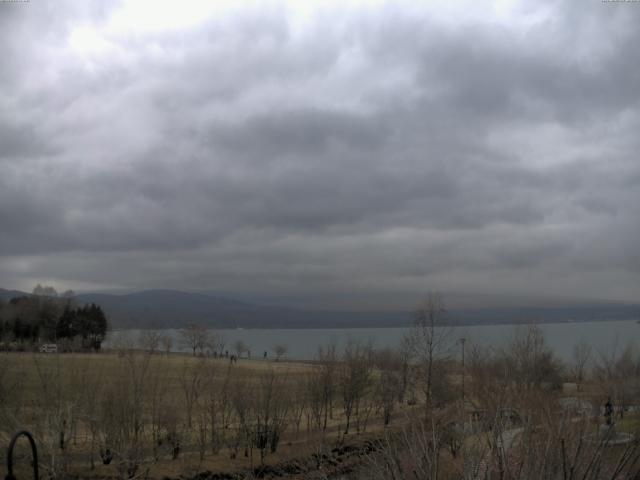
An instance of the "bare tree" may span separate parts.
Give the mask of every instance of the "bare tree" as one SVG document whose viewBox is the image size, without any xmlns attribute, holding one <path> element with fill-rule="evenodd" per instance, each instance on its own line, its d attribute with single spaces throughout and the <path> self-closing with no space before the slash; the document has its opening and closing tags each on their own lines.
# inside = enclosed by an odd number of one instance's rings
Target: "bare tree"
<svg viewBox="0 0 640 480">
<path fill-rule="evenodd" d="M 390 423 L 392 414 L 399 397 L 402 386 L 403 360 L 400 354 L 389 350 L 382 350 L 376 354 L 375 361 L 378 371 L 378 375 L 375 390 L 375 396 L 378 407 L 382 412 L 384 425 L 386 426 Z"/>
<path fill-rule="evenodd" d="M 37 286 L 33 289 L 32 294 L 35 296 L 53 297 L 57 297 L 58 293 L 54 287 L 50 286 L 42 286 L 41 284 L 37 284 Z"/>
<path fill-rule="evenodd" d="M 149 393 L 150 364 L 152 357 L 148 355 L 141 355 L 131 351 L 127 351 L 120 357 L 117 374 L 112 381 L 105 385 L 100 406 L 100 427 L 102 440 L 101 455 L 105 464 L 111 463 L 113 458 L 118 474 L 118 478 L 129 479 L 136 477 L 140 472 L 140 467 L 147 462 L 144 452 L 145 407 Z"/>
<path fill-rule="evenodd" d="M 160 448 L 163 444 L 163 437 L 162 433 L 164 425 L 163 422 L 163 413 L 172 409 L 167 389 L 168 383 L 168 370 L 165 366 L 166 359 L 161 359 L 163 363 L 153 370 L 149 376 L 147 386 L 148 391 L 147 412 L 147 418 L 151 433 L 151 449 L 156 462 L 160 456 Z"/>
<path fill-rule="evenodd" d="M 293 425 L 295 425 L 295 432 L 296 436 L 299 435 L 301 422 L 305 411 L 307 411 L 309 403 L 309 391 L 307 388 L 307 384 L 309 375 L 306 374 L 296 376 L 296 380 L 291 387 L 290 393 L 291 401 L 291 414 Z"/>
<path fill-rule="evenodd" d="M 182 341 L 185 348 L 191 350 L 194 357 L 199 349 L 201 353 L 206 346 L 208 341 L 208 332 L 205 326 L 193 324 L 189 324 L 188 326 L 181 330 Z"/>
<path fill-rule="evenodd" d="M 260 376 L 260 381 L 255 401 L 253 429 L 254 441 L 260 452 L 261 458 L 263 464 L 267 452 L 275 453 L 286 425 L 287 414 L 290 406 L 290 398 L 288 392 L 286 375 L 270 370 Z"/>
<path fill-rule="evenodd" d="M 335 344 L 331 343 L 325 347 L 319 347 L 316 359 L 318 363 L 319 367 L 308 380 L 310 406 L 318 428 L 322 427 L 323 431 L 327 429 L 328 419 L 332 418 L 334 396 L 336 395 L 336 381 L 338 366 L 338 361 Z"/>
<path fill-rule="evenodd" d="M 443 392 L 446 387 L 446 379 L 444 369 L 444 362 L 451 355 L 452 341 L 452 327 L 446 320 L 446 312 L 443 298 L 440 293 L 430 292 L 415 312 L 414 325 L 406 340 L 412 356 L 417 363 L 425 397 L 425 407 L 428 415 L 436 397 Z"/>
<path fill-rule="evenodd" d="M 372 350 L 370 346 L 363 346 L 354 342 L 349 342 L 345 348 L 343 357 L 339 371 L 339 385 L 343 403 L 343 409 L 346 422 L 344 433 L 348 435 L 352 417 L 354 414 L 358 420 L 358 430 L 359 428 L 359 422 L 360 410 L 368 389 L 371 385 L 372 365 Z"/>
<path fill-rule="evenodd" d="M 286 346 L 281 344 L 280 344 L 273 346 L 273 350 L 276 356 L 276 361 L 278 361 L 283 357 L 286 355 L 288 350 Z"/>
<path fill-rule="evenodd" d="M 234 344 L 234 349 L 238 357 L 241 357 L 243 353 L 247 352 L 248 350 L 248 346 L 241 340 L 237 340 Z"/>
<path fill-rule="evenodd" d="M 398 401 L 402 403 L 407 395 L 407 392 L 410 386 L 410 362 L 412 354 L 412 350 L 411 343 L 408 336 L 404 336 L 399 347 L 397 354 L 400 365 L 400 385 L 398 391 Z"/>
<path fill-rule="evenodd" d="M 224 372 L 214 364 L 207 366 L 204 379 L 205 385 L 205 408 L 207 417 L 209 424 L 211 452 L 217 454 L 224 442 L 226 433 L 230 424 L 231 412 L 230 398 L 231 394 L 230 389 L 230 383 L 232 376 L 232 366 L 228 365 Z"/>
<path fill-rule="evenodd" d="M 518 329 L 514 337 L 503 354 L 505 362 L 512 373 L 512 381 L 527 389 L 538 388 L 544 385 L 551 387 L 560 387 L 562 380 L 562 365 L 546 342 L 542 331 L 537 325 L 531 325 L 523 329 Z"/>
<path fill-rule="evenodd" d="M 171 335 L 167 334 L 163 334 L 160 338 L 160 343 L 163 349 L 167 356 L 170 354 L 173 344 L 173 338 Z"/>
<path fill-rule="evenodd" d="M 440 454 L 442 445 L 436 432 L 428 428 L 420 421 L 404 430 L 397 436 L 387 435 L 384 440 L 380 443 L 378 453 L 368 459 L 368 468 L 366 472 L 366 477 L 378 480 L 389 479 L 408 480 L 409 478 L 437 480 L 440 476 Z"/>
<path fill-rule="evenodd" d="M 640 357 L 634 344 L 630 343 L 621 351 L 617 350 L 617 342 L 610 351 L 599 351 L 594 365 L 594 375 L 601 390 L 602 399 L 611 398 L 617 413 L 622 417 L 627 406 L 640 397 Z"/>
<path fill-rule="evenodd" d="M 223 334 L 218 332 L 214 332 L 209 335 L 208 343 L 208 347 L 211 352 L 215 355 L 222 355 L 226 343 L 225 338 Z"/>
<path fill-rule="evenodd" d="M 573 379 L 576 383 L 580 384 L 584 381 L 588 365 L 592 358 L 592 349 L 590 345 L 583 340 L 581 341 L 573 347 L 573 363 L 571 371 Z"/>
<path fill-rule="evenodd" d="M 25 403 L 24 398 L 25 390 L 24 386 L 25 380 L 25 376 L 20 372 L 11 371 L 8 364 L 8 357 L 4 356 L 0 356 L 0 432 L 6 444 L 20 426 Z"/>
<path fill-rule="evenodd" d="M 67 472 L 68 441 L 74 416 L 79 408 L 79 397 L 75 395 L 70 395 L 70 389 L 66 388 L 73 383 L 74 374 L 65 367 L 69 364 L 61 362 L 60 355 L 53 358 L 45 358 L 34 356 L 33 360 L 38 380 L 37 384 L 38 394 L 34 398 L 34 432 L 38 437 L 45 440 L 40 444 L 42 458 L 50 475 L 55 476 L 65 476 Z"/>
<path fill-rule="evenodd" d="M 149 354 L 153 354 L 159 348 L 162 335 L 159 331 L 155 330 L 142 330 L 139 335 L 138 342 L 139 346 Z"/>
<path fill-rule="evenodd" d="M 319 430 L 323 424 L 323 418 L 326 418 L 326 411 L 328 408 L 328 402 L 326 399 L 326 393 L 327 389 L 323 382 L 325 380 L 324 373 L 319 367 L 314 372 L 309 374 L 305 379 L 305 388 L 307 392 L 308 402 L 307 426 L 309 431 L 313 427 Z"/>
<path fill-rule="evenodd" d="M 197 361 L 184 361 L 179 379 L 180 386 L 182 391 L 188 428 L 192 428 L 193 412 L 195 406 L 203 392 L 203 385 L 205 381 L 205 367 L 204 358 Z"/>
<path fill-rule="evenodd" d="M 362 473 L 352 478 L 380 480 L 386 479 L 405 480 L 415 479 L 446 480 L 450 479 L 475 480 L 486 479 L 557 480 L 580 479 L 587 480 L 636 478 L 640 462 L 640 443 L 634 440 L 613 450 L 610 436 L 595 438 L 588 419 L 577 420 L 571 417 L 550 416 L 547 421 L 539 421 L 546 417 L 541 413 L 547 406 L 539 405 L 535 410 L 540 414 L 525 422 L 518 430 L 518 435 L 505 435 L 498 441 L 488 445 L 481 441 L 464 442 L 461 446 L 462 454 L 447 458 L 445 446 L 446 437 L 435 423 L 414 422 L 400 432 L 387 431 L 384 439 L 377 443 L 375 452 L 367 457 Z"/>
<path fill-rule="evenodd" d="M 235 412 L 236 426 L 236 433 L 231 446 L 232 446 L 231 459 L 236 458 L 239 448 L 244 445 L 244 452 L 246 457 L 249 457 L 254 444 L 251 440 L 252 436 L 251 419 L 254 406 L 254 398 L 251 394 L 251 391 L 246 378 L 239 377 L 235 377 L 231 389 L 231 404 Z"/>
</svg>

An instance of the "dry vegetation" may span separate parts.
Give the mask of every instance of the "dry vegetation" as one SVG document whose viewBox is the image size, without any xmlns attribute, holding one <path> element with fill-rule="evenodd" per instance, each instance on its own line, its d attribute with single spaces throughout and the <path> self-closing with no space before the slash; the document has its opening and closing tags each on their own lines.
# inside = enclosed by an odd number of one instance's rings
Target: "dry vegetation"
<svg viewBox="0 0 640 480">
<path fill-rule="evenodd" d="M 417 313 L 414 329 L 398 351 L 376 351 L 368 344 L 350 343 L 339 351 L 330 345 L 320 349 L 312 363 L 299 363 L 277 360 L 255 360 L 207 357 L 201 331 L 184 331 L 192 355 L 166 354 L 163 337 L 149 332 L 140 339 L 143 350 L 124 348 L 108 354 L 60 354 L 0 353 L 0 434 L 5 445 L 13 431 L 27 427 L 37 437 L 43 478 L 90 477 L 133 478 L 194 477 L 200 472 L 241 472 L 235 478 L 259 474 L 261 467 L 303 458 L 308 461 L 295 478 L 329 478 L 338 471 L 353 478 L 434 479 L 639 479 L 640 455 L 637 432 L 640 401 L 640 355 L 631 346 L 621 352 L 597 353 L 580 344 L 570 366 L 557 361 L 538 328 L 524 329 L 502 350 L 483 350 L 468 344 L 464 366 L 452 353 L 462 347 L 443 323 L 442 299 L 432 295 Z M 340 464 L 342 452 L 354 450 L 354 445 L 366 446 L 357 451 L 358 463 Z M 600 409 L 609 398 L 614 408 L 606 420 Z"/>
<path fill-rule="evenodd" d="M 333 349 L 324 350 L 315 364 L 260 360 L 232 362 L 226 359 L 127 350 L 108 354 L 62 354 L 0 353 L 1 437 L 5 446 L 13 432 L 26 427 L 36 435 L 40 452 L 41 472 L 57 477 L 74 474 L 128 478 L 192 474 L 205 470 L 230 471 L 255 468 L 266 461 L 277 462 L 295 456 L 322 453 L 345 435 L 364 432 L 374 424 L 390 421 L 392 408 L 388 406 L 389 388 L 383 386 L 389 375 L 377 373 L 372 349 L 354 344 L 346 349 L 344 361 L 339 361 Z"/>
</svg>

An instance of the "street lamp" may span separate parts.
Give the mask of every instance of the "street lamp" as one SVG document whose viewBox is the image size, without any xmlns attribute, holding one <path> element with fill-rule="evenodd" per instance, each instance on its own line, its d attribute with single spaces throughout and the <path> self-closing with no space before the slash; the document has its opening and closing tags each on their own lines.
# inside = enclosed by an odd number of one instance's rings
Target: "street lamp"
<svg viewBox="0 0 640 480">
<path fill-rule="evenodd" d="M 465 339 L 464 337 L 459 339 L 461 346 L 462 371 L 462 397 L 463 411 L 464 413 L 465 403 L 465 347 L 466 337 Z"/>
</svg>

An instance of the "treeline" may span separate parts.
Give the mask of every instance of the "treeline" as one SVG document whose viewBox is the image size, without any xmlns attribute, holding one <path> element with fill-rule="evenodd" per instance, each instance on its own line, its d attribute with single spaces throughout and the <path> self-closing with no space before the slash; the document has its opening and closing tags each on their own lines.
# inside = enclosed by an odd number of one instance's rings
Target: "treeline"
<svg viewBox="0 0 640 480">
<path fill-rule="evenodd" d="M 43 343 L 55 343 L 65 350 L 99 350 L 106 335 L 108 324 L 106 316 L 100 306 L 92 304 L 77 306 L 73 292 L 69 291 L 60 295 L 51 287 L 42 287 L 38 284 L 33 294 L 13 298 L 6 302 L 0 301 L 0 341 L 4 349 L 29 350 Z"/>
</svg>

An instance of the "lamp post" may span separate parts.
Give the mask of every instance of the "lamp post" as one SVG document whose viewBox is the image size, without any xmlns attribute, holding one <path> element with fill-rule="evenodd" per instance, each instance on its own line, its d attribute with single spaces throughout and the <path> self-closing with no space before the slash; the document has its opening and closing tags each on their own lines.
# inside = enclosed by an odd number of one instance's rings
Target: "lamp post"
<svg viewBox="0 0 640 480">
<path fill-rule="evenodd" d="M 465 347 L 466 337 L 465 339 L 464 337 L 459 339 L 459 341 L 461 345 L 461 349 L 462 371 L 462 397 L 463 411 L 464 413 L 465 403 L 464 405 L 465 399 Z"/>
</svg>

